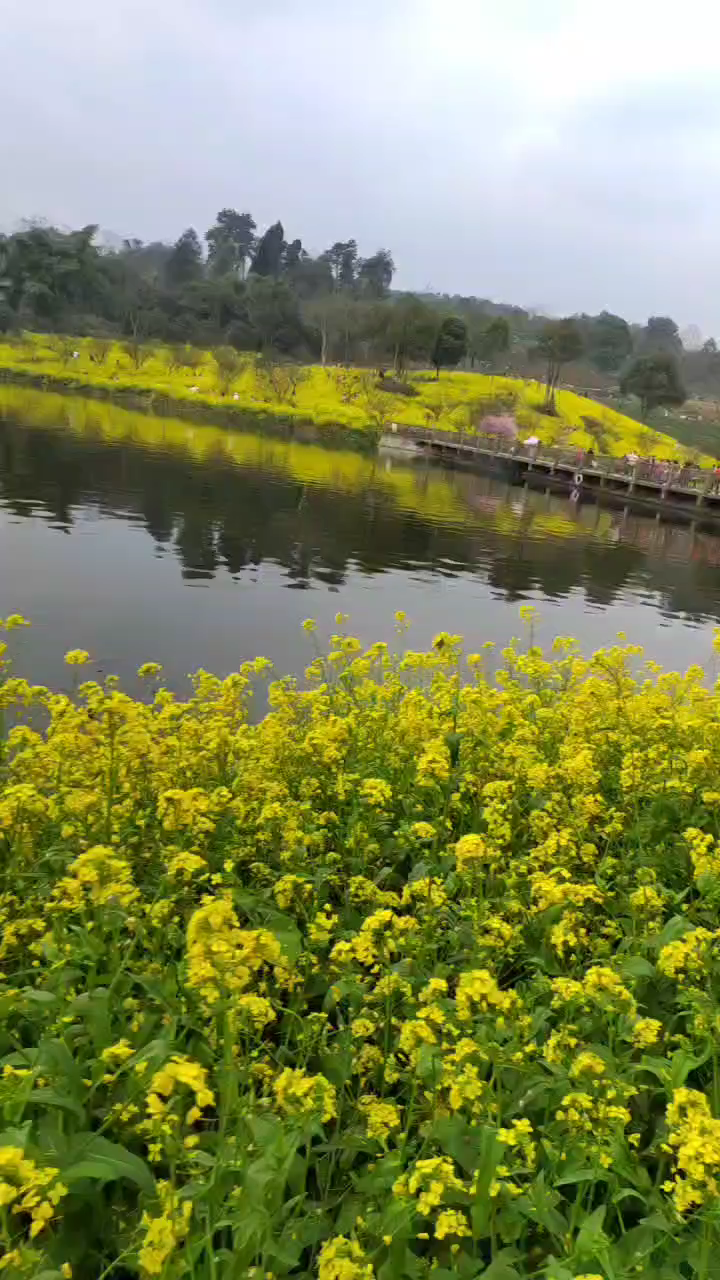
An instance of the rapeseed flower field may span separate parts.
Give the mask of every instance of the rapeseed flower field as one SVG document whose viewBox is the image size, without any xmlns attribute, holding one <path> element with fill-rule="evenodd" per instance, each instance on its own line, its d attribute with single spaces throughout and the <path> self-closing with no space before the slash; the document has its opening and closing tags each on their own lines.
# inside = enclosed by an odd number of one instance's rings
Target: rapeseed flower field
<svg viewBox="0 0 720 1280">
<path fill-rule="evenodd" d="M 397 656 L 380 643 L 363 650 L 341 616 L 327 646 L 305 625 L 315 649 L 303 686 L 274 675 L 261 657 L 222 680 L 200 670 L 185 701 L 165 689 L 159 664 L 145 663 L 146 699 L 134 702 L 113 681 L 84 680 L 87 652 L 67 653 L 69 694 L 36 687 L 14 675 L 7 656 L 23 632 L 21 617 L 3 622 L 0 944 L 0 1274 L 10 1278 L 154 1277 L 201 1280 L 411 1280 L 485 1277 L 489 1280 L 664 1280 L 717 1275 L 720 1212 L 720 687 L 708 687 L 700 670 L 665 674 L 626 642 L 586 658 L 565 638 L 546 656 L 533 644 L 532 611 L 525 610 L 529 638 L 506 649 L 500 671 L 449 633 L 437 635 L 430 652 L 413 652 L 400 614 Z M 266 718 L 251 723 L 248 703 L 259 681 L 270 681 Z"/>
<path fill-rule="evenodd" d="M 230 369 L 208 352 L 196 351 L 184 356 L 174 348 L 133 346 L 134 356 L 118 343 L 103 343 L 99 355 L 97 341 L 26 334 L 20 342 L 0 341 L 0 370 L 7 377 L 28 378 L 48 388 L 89 389 L 111 397 L 136 396 L 167 411 L 174 405 L 214 414 L 221 410 L 226 419 L 283 420 L 289 424 L 311 424 L 322 433 L 338 428 L 378 436 L 392 423 L 458 432 L 477 430 L 484 415 L 512 412 L 522 433 L 535 435 L 545 444 L 589 448 L 618 458 L 632 452 L 665 460 L 688 460 L 710 465 L 712 458 L 688 450 L 675 440 L 611 408 L 564 388 L 557 391 L 555 416 L 544 413 L 545 387 L 539 382 L 472 372 L 444 372 L 438 380 L 424 373 L 411 374 L 408 384 L 414 395 L 393 394 L 378 384 L 375 371 L 337 367 L 265 365 L 252 354 L 229 353 Z"/>
</svg>

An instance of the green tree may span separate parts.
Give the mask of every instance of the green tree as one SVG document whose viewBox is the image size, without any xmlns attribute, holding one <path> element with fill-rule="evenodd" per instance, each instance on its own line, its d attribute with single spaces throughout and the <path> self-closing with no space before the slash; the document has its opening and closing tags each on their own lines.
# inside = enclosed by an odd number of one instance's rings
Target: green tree
<svg viewBox="0 0 720 1280">
<path fill-rule="evenodd" d="M 169 370 L 174 370 L 183 368 L 194 372 L 203 364 L 204 356 L 202 351 L 187 344 L 175 344 L 167 348 L 167 358 Z"/>
<path fill-rule="evenodd" d="M 174 245 L 165 265 L 165 277 L 168 284 L 172 287 L 179 287 L 200 279 L 203 271 L 203 263 L 202 248 L 197 233 L 194 228 L 187 228 L 178 238 Z"/>
<path fill-rule="evenodd" d="M 403 374 L 409 362 L 427 363 L 433 350 L 433 345 L 437 331 L 437 319 L 434 309 L 417 297 L 410 295 L 400 299 L 387 309 L 383 309 L 383 315 L 386 322 L 386 338 L 388 350 L 392 355 L 393 365 L 399 376 Z"/>
<path fill-rule="evenodd" d="M 328 295 L 334 291 L 334 283 L 332 273 L 328 262 L 322 257 L 314 258 L 303 253 L 288 274 L 291 285 L 294 291 L 300 299 L 306 300 Z"/>
<path fill-rule="evenodd" d="M 570 317 L 557 321 L 550 321 L 543 325 L 534 353 L 546 361 L 546 408 L 554 410 L 555 394 L 563 365 L 579 358 L 583 351 L 583 341 L 580 329 L 576 321 Z"/>
<path fill-rule="evenodd" d="M 356 275 L 358 264 L 358 248 L 355 240 L 351 239 L 345 242 L 337 241 L 321 255 L 321 260 L 329 266 L 336 289 L 352 289 L 356 282 Z"/>
<path fill-rule="evenodd" d="M 281 272 L 285 248 L 284 231 L 282 222 L 278 221 L 269 227 L 259 240 L 257 246 L 250 270 L 253 275 L 266 277 L 278 277 Z"/>
<path fill-rule="evenodd" d="M 243 359 L 233 347 L 223 346 L 212 351 L 215 366 L 217 387 L 222 395 L 228 395 L 242 370 L 243 366 Z"/>
<path fill-rule="evenodd" d="M 682 344 L 677 323 L 669 317 L 659 316 L 651 316 L 641 334 L 641 346 L 643 354 L 652 354 L 659 353 L 679 356 L 682 351 Z"/>
<path fill-rule="evenodd" d="M 465 355 L 467 350 L 467 328 L 465 322 L 460 317 L 450 316 L 443 320 L 437 333 L 431 357 L 438 378 L 441 367 L 455 367 Z"/>
<path fill-rule="evenodd" d="M 621 391 L 623 395 L 635 395 L 640 401 L 641 416 L 644 420 L 653 409 L 660 406 L 678 406 L 683 404 L 688 396 L 683 384 L 678 363 L 673 355 L 659 353 L 658 354 L 641 356 L 635 359 L 621 380 Z"/>
<path fill-rule="evenodd" d="M 256 241 L 256 223 L 249 212 L 239 213 L 231 208 L 224 208 L 218 212 L 215 224 L 206 232 L 205 237 L 208 244 L 208 268 L 214 276 L 235 275 L 244 280 L 247 263 L 253 253 Z"/>
<path fill-rule="evenodd" d="M 310 324 L 316 328 L 319 341 L 315 344 L 319 351 L 321 362 L 324 366 L 330 358 L 348 359 L 350 344 L 356 325 L 356 314 L 358 307 L 353 295 L 343 291 L 324 293 L 309 300 L 303 308 L 303 312 Z"/>
<path fill-rule="evenodd" d="M 21 325 L 60 326 L 70 310 L 90 312 L 101 302 L 103 281 L 101 257 L 94 243 L 97 227 L 93 224 L 68 234 L 43 225 L 30 225 L 4 240 L 2 254 L 3 300 Z"/>
<path fill-rule="evenodd" d="M 300 263 L 307 255 L 304 250 L 301 239 L 297 238 L 286 245 L 283 255 L 282 266 L 283 273 L 292 277 Z"/>
<path fill-rule="evenodd" d="M 499 356 L 507 352 L 510 346 L 511 332 L 509 321 L 504 317 L 497 317 L 488 323 L 480 334 L 477 344 L 476 353 L 481 360 L 491 366 L 495 364 Z"/>
<path fill-rule="evenodd" d="M 304 346 L 307 340 L 307 334 L 302 322 L 297 299 L 285 281 L 253 275 L 248 282 L 246 298 L 247 320 L 252 332 L 252 345 L 256 350 L 265 351 L 273 349 L 287 354 Z"/>
<path fill-rule="evenodd" d="M 391 285 L 395 267 L 391 254 L 388 250 L 380 249 L 373 256 L 359 261 L 357 273 L 358 280 L 365 292 L 374 297 L 381 298 L 385 297 L 389 290 Z"/>
<path fill-rule="evenodd" d="M 632 353 L 633 343 L 630 327 L 622 317 L 603 311 L 589 327 L 587 335 L 588 354 L 595 368 L 602 372 L 615 372 L 621 367 Z"/>
</svg>

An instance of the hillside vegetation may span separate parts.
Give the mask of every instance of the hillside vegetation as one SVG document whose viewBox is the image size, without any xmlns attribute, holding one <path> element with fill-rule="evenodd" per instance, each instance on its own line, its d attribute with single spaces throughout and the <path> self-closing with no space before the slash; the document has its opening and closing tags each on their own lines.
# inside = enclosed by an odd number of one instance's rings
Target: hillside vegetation
<svg viewBox="0 0 720 1280">
<path fill-rule="evenodd" d="M 532 529 L 536 535 L 577 540 L 585 537 L 588 531 L 566 510 L 525 507 L 520 511 L 505 503 L 470 506 L 457 484 L 458 474 L 437 466 L 428 474 L 424 468 L 382 465 L 375 454 L 336 447 L 331 450 L 321 445 L 254 432 L 204 424 L 201 431 L 187 421 L 122 408 L 110 402 L 31 389 L 6 383 L 0 385 L 0 419 L 7 417 L 25 427 L 46 429 L 87 440 L 102 440 L 109 445 L 129 444 L 152 453 L 171 454 L 204 466 L 221 460 L 238 468 L 271 470 L 300 484 L 350 495 L 366 493 L 370 487 L 392 506 L 431 522 L 469 526 L 481 525 L 503 532 Z M 592 531 L 595 538 L 609 535 L 611 522 L 606 513 Z"/>
<path fill-rule="evenodd" d="M 544 412 L 545 387 L 537 382 L 470 372 L 443 372 L 437 380 L 431 373 L 410 373 L 402 380 L 379 380 L 375 372 L 339 366 L 300 365 L 241 354 L 228 347 L 212 353 L 185 347 L 161 347 L 28 335 L 21 342 L 0 342 L 0 368 L 6 375 L 73 389 L 91 389 L 110 396 L 132 394 L 194 409 L 222 410 L 229 419 L 251 416 L 310 423 L 319 428 L 342 428 L 378 434 L 389 429 L 391 423 L 451 431 L 482 432 L 484 416 L 512 413 L 525 436 L 535 434 L 545 443 L 583 447 L 618 456 L 632 451 L 665 459 L 699 458 L 675 440 L 601 404 L 563 388 L 557 390 L 555 415 Z"/>
</svg>

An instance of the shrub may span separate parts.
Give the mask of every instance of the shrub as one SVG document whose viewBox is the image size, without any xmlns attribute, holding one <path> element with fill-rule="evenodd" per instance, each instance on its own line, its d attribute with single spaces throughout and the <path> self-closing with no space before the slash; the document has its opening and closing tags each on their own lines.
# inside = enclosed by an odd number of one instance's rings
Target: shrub
<svg viewBox="0 0 720 1280">
<path fill-rule="evenodd" d="M 228 395 L 243 369 L 243 359 L 235 349 L 227 346 L 215 349 L 212 353 L 216 368 L 216 384 L 221 394 Z"/>
<path fill-rule="evenodd" d="M 284 403 L 295 403 L 298 387 L 308 378 L 308 371 L 304 366 L 289 362 L 279 362 L 265 355 L 258 360 L 255 367 L 256 380 L 264 392 L 266 398 Z"/>
<path fill-rule="evenodd" d="M 113 348 L 113 344 L 112 340 L 103 338 L 91 338 L 85 342 L 84 349 L 91 362 L 99 366 L 103 366 L 107 361 Z"/>
<path fill-rule="evenodd" d="M 135 338 L 130 338 L 122 344 L 122 349 L 127 358 L 135 370 L 139 370 L 143 364 L 147 362 L 152 354 L 152 349 Z"/>
</svg>

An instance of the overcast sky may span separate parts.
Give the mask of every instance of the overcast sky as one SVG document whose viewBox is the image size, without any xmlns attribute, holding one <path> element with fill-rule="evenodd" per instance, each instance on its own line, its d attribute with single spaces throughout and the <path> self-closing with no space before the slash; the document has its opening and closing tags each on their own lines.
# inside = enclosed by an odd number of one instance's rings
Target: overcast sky
<svg viewBox="0 0 720 1280">
<path fill-rule="evenodd" d="M 251 210 L 260 226 L 281 217 L 288 237 L 300 236 L 311 252 L 353 235 L 366 255 L 381 246 L 393 250 L 400 287 L 478 294 L 562 313 L 607 308 L 637 320 L 658 312 L 720 335 L 720 13 L 714 0 L 364 0 L 35 0 L 0 0 L 0 224 L 7 229 L 23 217 L 43 217 L 72 227 L 94 222 L 121 235 L 173 239 L 189 224 L 203 232 L 222 205 Z"/>
</svg>

